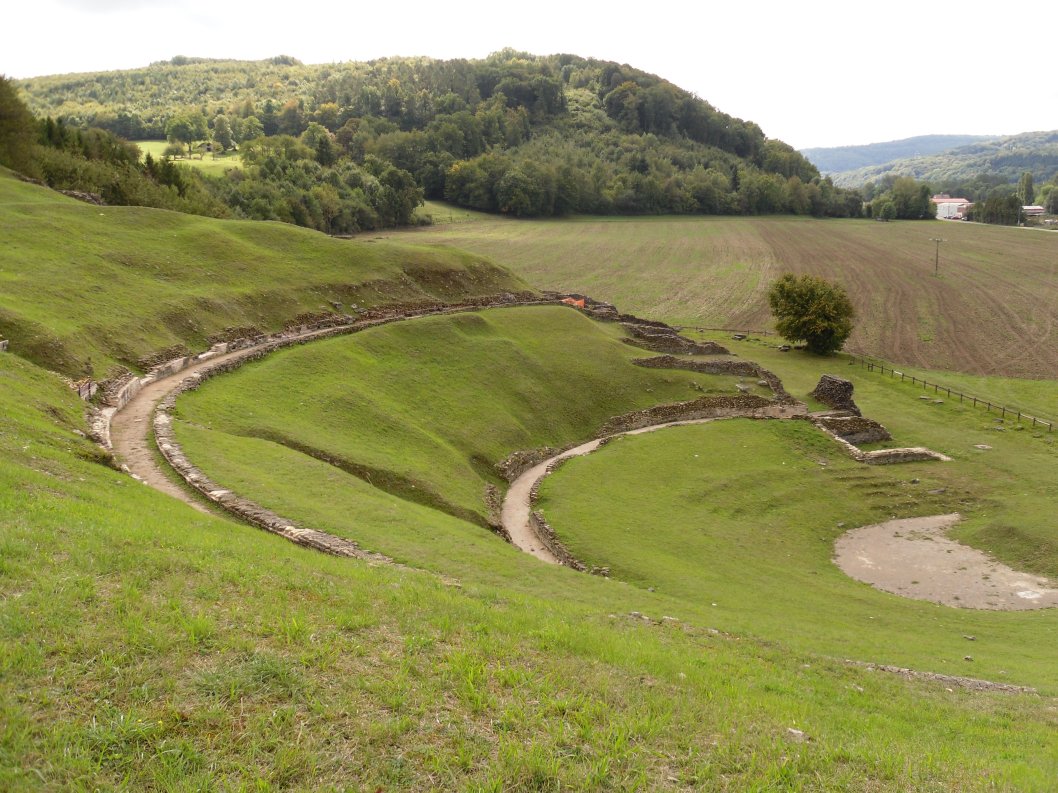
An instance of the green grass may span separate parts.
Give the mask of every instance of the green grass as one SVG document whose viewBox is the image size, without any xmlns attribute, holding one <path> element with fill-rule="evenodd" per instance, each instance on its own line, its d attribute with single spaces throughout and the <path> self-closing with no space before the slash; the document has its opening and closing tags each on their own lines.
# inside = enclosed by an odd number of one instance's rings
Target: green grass
<svg viewBox="0 0 1058 793">
<path fill-rule="evenodd" d="M 1033 569 L 1054 569 L 1050 441 L 955 404 L 923 404 L 912 389 L 853 368 L 745 342 L 735 350 L 780 372 L 795 395 L 809 390 L 823 368 L 854 376 L 864 412 L 888 424 L 901 443 L 924 442 L 958 458 L 951 466 L 916 466 L 919 492 L 905 485 L 911 469 L 857 469 L 802 425 L 729 422 L 623 441 L 557 473 L 544 491 L 589 465 L 657 443 L 635 480 L 658 479 L 652 507 L 683 520 L 687 505 L 665 502 L 685 472 L 676 462 L 729 435 L 691 491 L 722 505 L 713 553 L 752 542 L 753 554 L 700 562 L 681 541 L 667 580 L 620 559 L 620 578 L 609 580 L 544 565 L 498 540 L 482 526 L 481 495 L 492 463 L 513 449 L 583 439 L 612 413 L 698 393 L 689 384 L 730 392 L 732 379 L 635 368 L 615 326 L 596 326 L 567 308 L 515 309 L 402 323 L 277 354 L 182 398 L 180 436 L 191 454 L 221 481 L 306 524 L 346 534 L 425 570 L 378 567 L 310 552 L 247 526 L 193 510 L 120 474 L 84 435 L 83 406 L 60 379 L 26 359 L 76 373 L 90 355 L 97 368 L 177 341 L 197 346 L 213 328 L 253 322 L 267 329 L 334 299 L 367 304 L 429 296 L 451 297 L 517 287 L 518 280 L 471 255 L 375 242 L 344 243 L 273 224 L 220 223 L 148 210 L 86 207 L 0 175 L 0 331 L 14 339 L 0 360 L 0 789 L 337 790 L 1050 790 L 1056 777 L 1054 619 L 1049 613 L 981 615 L 903 602 L 840 578 L 825 559 L 837 521 L 901 510 L 967 509 L 966 538 Z M 1041 697 L 978 693 L 863 670 L 843 662 L 847 656 L 1038 685 Z M 810 486 L 828 475 L 848 475 L 848 494 L 812 500 Z M 768 509 L 771 522 L 736 533 L 744 512 Z M 581 509 L 588 486 L 546 508 Z M 304 455 L 310 449 L 343 458 L 341 468 Z M 783 616 L 767 609 L 768 590 L 788 606 Z M 970 667 L 960 632 L 977 633 Z M 621 524 L 644 514 L 635 504 L 614 517 Z M 766 573 L 756 593 L 738 574 Z M 705 580 L 731 597 L 701 598 Z M 611 557 L 627 542 L 617 536 L 601 549 Z M 634 500 L 643 490 L 635 483 L 614 496 Z M 995 446 L 985 457 L 969 449 L 982 440 Z M 738 499 L 720 480 L 746 483 Z M 833 455 L 826 474 L 818 469 L 817 454 Z"/>
<path fill-rule="evenodd" d="M 825 220 L 791 217 L 732 217 L 576 218 L 540 221 L 515 220 L 455 211 L 462 223 L 445 223 L 446 209 L 440 205 L 431 213 L 439 223 L 434 228 L 392 232 L 390 239 L 430 241 L 485 255 L 512 269 L 536 287 L 577 291 L 616 303 L 623 310 L 679 324 L 759 330 L 772 326 L 765 292 L 783 272 L 809 273 L 840 282 L 849 290 L 859 317 L 849 346 L 905 365 L 1027 378 L 1051 377 L 1058 368 L 1058 325 L 1052 322 L 1058 287 L 1051 272 L 1058 250 L 1058 237 L 987 225 L 919 222 L 879 223 L 867 220 Z M 941 247 L 940 277 L 933 277 L 934 238 L 942 231 L 947 241 Z"/>
<path fill-rule="evenodd" d="M 367 541 L 374 548 L 415 561 L 424 557 L 401 546 L 402 526 L 442 521 L 431 532 L 442 535 L 444 522 L 427 511 L 405 516 L 398 510 L 386 521 L 380 512 L 368 520 L 364 510 L 381 498 L 392 511 L 416 503 L 482 526 L 486 521 L 483 494 L 486 483 L 503 484 L 492 466 L 514 451 L 590 438 L 608 417 L 654 403 L 690 399 L 708 392 L 736 394 L 737 378 L 641 368 L 629 362 L 647 353 L 619 342 L 620 326 L 594 323 L 565 306 L 508 309 L 399 323 L 275 355 L 180 399 L 178 433 L 192 455 L 222 482 L 235 475 L 248 495 L 285 492 L 314 504 L 314 520 L 325 519 L 320 510 L 330 510 L 326 523 L 342 534 Z M 445 536 L 436 552 L 447 555 L 458 541 Z M 326 484 L 314 485 L 311 479 L 324 471 Z M 331 466 L 306 460 L 306 456 L 333 462 Z M 281 486 L 292 477 L 300 483 L 294 488 Z M 472 533 L 493 540 L 479 528 Z"/>
<path fill-rule="evenodd" d="M 233 168 L 242 168 L 241 155 L 234 150 L 217 155 L 196 153 L 190 158 L 185 155 L 174 160 L 176 163 L 197 169 L 208 175 L 221 175 Z M 136 141 L 136 145 L 140 148 L 144 155 L 149 153 L 156 161 L 164 158 L 165 149 L 169 146 L 169 142 L 165 140 L 151 140 L 149 141 Z"/>
<path fill-rule="evenodd" d="M 116 361 L 133 367 L 143 355 L 180 343 L 203 350 L 208 336 L 226 327 L 254 325 L 263 330 L 276 330 L 299 313 L 333 311 L 330 301 L 367 306 L 396 301 L 457 298 L 524 288 L 517 278 L 474 255 L 422 246 L 372 241 L 343 241 L 285 224 L 248 221 L 221 221 L 138 207 L 94 207 L 0 173 L 0 206 L 4 244 L 0 249 L 0 331 L 17 354 L 69 375 L 80 376 L 91 371 L 101 378 Z"/>
<path fill-rule="evenodd" d="M 541 508 L 572 552 L 587 563 L 610 566 L 615 577 L 711 608 L 713 625 L 778 642 L 797 651 L 885 662 L 927 670 L 1004 680 L 1036 681 L 1052 689 L 1058 682 L 1048 662 L 1058 635 L 1058 615 L 1053 611 L 1002 613 L 954 609 L 882 593 L 847 577 L 832 563 L 833 543 L 846 529 L 887 519 L 953 511 L 986 512 L 989 493 L 955 463 L 940 471 L 937 466 L 864 467 L 841 456 L 833 442 L 805 422 L 753 422 L 741 420 L 664 431 L 622 440 L 560 469 L 542 488 Z M 928 492 L 942 487 L 948 492 L 929 496 Z M 971 647 L 963 635 L 979 637 Z M 1017 519 L 1031 517 L 1027 508 Z"/>
<path fill-rule="evenodd" d="M 95 448 L 78 435 L 81 405 L 56 377 L 7 354 L 0 361 L 0 425 L 0 782 L 5 789 L 345 789 L 351 783 L 370 790 L 740 789 L 1046 789 L 1053 778 L 1054 719 L 1049 698 L 968 693 L 869 672 L 780 644 L 711 634 L 702 618 L 659 624 L 625 616 L 632 608 L 659 617 L 678 605 L 673 597 L 541 565 L 493 540 L 504 566 L 522 569 L 519 587 L 464 581 L 455 588 L 428 574 L 370 566 L 306 551 L 253 529 L 195 512 L 99 464 Z M 801 729 L 810 740 L 797 744 L 787 731 Z"/>
<path fill-rule="evenodd" d="M 1058 577 L 1057 521 L 1048 492 L 1058 448 L 1026 432 L 996 432 L 988 415 L 954 405 L 922 404 L 914 391 L 848 366 L 844 358 L 826 359 L 745 343 L 738 348 L 781 373 L 795 396 L 807 394 L 822 372 L 850 368 L 862 409 L 892 428 L 895 445 L 927 445 L 957 458 L 953 463 L 868 468 L 845 458 L 834 443 L 806 423 L 732 422 L 620 442 L 614 449 L 646 447 L 651 452 L 613 470 L 603 467 L 618 451 L 574 462 L 546 483 L 544 504 L 575 553 L 591 564 L 611 566 L 617 578 L 666 593 L 682 615 L 695 614 L 720 627 L 786 643 L 801 650 L 943 671 L 962 671 L 966 633 L 991 636 L 990 648 L 973 667 L 976 674 L 1046 685 L 1058 684 L 1046 660 L 1057 625 L 1055 614 L 980 614 L 902 600 L 849 580 L 829 562 L 833 541 L 847 528 L 883 519 L 955 511 L 967 515 L 959 534 L 1018 566 Z M 294 519 L 351 538 L 406 562 L 464 578 L 521 587 L 525 563 L 508 555 L 483 528 L 481 495 L 490 463 L 517 449 L 584 439 L 609 416 L 645 402 L 683 398 L 690 373 L 647 371 L 626 365 L 631 352 L 611 341 L 617 327 L 592 323 L 569 310 L 525 308 L 406 323 L 283 353 L 180 399 L 177 430 L 189 453 L 214 479 Z M 725 540 L 692 544 L 690 525 L 722 525 Z M 849 621 L 821 621 L 817 617 L 834 598 L 848 604 Z M 263 405 L 259 397 L 276 381 L 286 384 L 281 395 Z M 850 628 L 884 612 L 876 630 L 860 633 Z M 784 597 L 796 592 L 804 611 L 794 620 Z M 994 448 L 986 456 L 972 446 L 987 440 Z M 664 539 L 658 548 L 648 545 L 658 531 Z M 718 599 L 725 608 L 703 607 Z"/>
</svg>

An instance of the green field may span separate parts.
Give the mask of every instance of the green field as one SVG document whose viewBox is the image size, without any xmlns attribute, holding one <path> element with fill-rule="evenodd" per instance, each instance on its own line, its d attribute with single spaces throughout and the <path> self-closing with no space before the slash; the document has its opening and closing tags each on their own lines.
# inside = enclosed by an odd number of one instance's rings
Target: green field
<svg viewBox="0 0 1058 793">
<path fill-rule="evenodd" d="M 545 221 L 524 221 L 453 211 L 458 223 L 448 223 L 444 205 L 430 207 L 436 227 L 390 234 L 390 239 L 428 241 L 479 253 L 509 267 L 535 286 L 583 292 L 635 313 L 679 324 L 758 330 L 771 327 L 765 293 L 782 272 L 813 273 L 845 284 L 860 316 L 848 347 L 904 364 L 928 368 L 1027 378 L 1052 377 L 1058 369 L 1058 326 L 1053 321 L 1058 289 L 1053 272 L 1058 256 L 1058 235 L 1022 229 L 936 221 L 886 223 L 787 217 L 739 218 L 709 217 L 581 218 Z M 940 277 L 934 277 L 934 236 L 946 239 L 940 250 Z"/>
<path fill-rule="evenodd" d="M 0 174 L 0 331 L 13 342 L 0 359 L 0 789 L 169 790 L 1051 790 L 1058 772 L 1056 612 L 978 613 L 896 598 L 847 579 L 829 561 L 839 525 L 958 509 L 967 516 L 958 536 L 1024 569 L 1058 575 L 1058 521 L 1053 505 L 1054 438 L 953 401 L 923 403 L 913 387 L 835 359 L 780 352 L 763 341 L 723 342 L 780 374 L 791 394 L 803 398 L 824 370 L 853 378 L 860 407 L 893 430 L 896 444 L 923 444 L 952 455 L 954 462 L 873 468 L 855 465 L 806 423 L 732 420 L 623 439 L 557 471 L 543 486 L 543 508 L 571 549 L 613 570 L 610 579 L 543 564 L 504 543 L 486 527 L 485 485 L 500 485 L 493 465 L 512 451 L 585 439 L 614 413 L 709 393 L 734 393 L 737 379 L 635 367 L 618 325 L 596 323 L 564 307 L 513 308 L 412 320 L 283 351 L 212 381 L 179 399 L 177 433 L 192 459 L 221 483 L 303 524 L 351 537 L 408 565 L 402 568 L 324 556 L 228 519 L 206 515 L 134 481 L 85 437 L 84 406 L 55 374 L 126 361 L 176 342 L 200 348 L 209 332 L 234 323 L 274 329 L 300 311 L 325 310 L 331 300 L 371 305 L 397 300 L 446 299 L 523 287 L 518 277 L 477 255 L 425 246 L 428 236 L 346 242 L 279 225 L 215 221 L 153 210 L 89 207 Z M 983 692 L 865 669 L 848 661 L 891 663 L 1036 687 L 1039 694 Z M 669 261 L 665 237 L 701 221 L 661 219 L 606 224 L 651 241 L 659 262 Z M 1054 384 L 967 378 L 964 382 L 1045 408 Z M 594 221 L 499 226 L 540 231 L 539 262 L 554 254 L 551 228 L 601 227 Z M 484 221 L 470 216 L 426 234 L 481 233 Z M 534 246 L 507 236 L 511 254 Z"/>
<path fill-rule="evenodd" d="M 200 154 L 196 152 L 192 157 L 185 155 L 173 160 L 179 164 L 188 166 L 199 170 L 208 175 L 221 175 L 232 168 L 241 168 L 242 163 L 240 154 L 236 151 L 231 151 L 220 154 Z M 164 158 L 165 149 L 169 146 L 169 142 L 165 140 L 135 141 L 145 156 L 148 152 L 156 161 Z"/>
</svg>

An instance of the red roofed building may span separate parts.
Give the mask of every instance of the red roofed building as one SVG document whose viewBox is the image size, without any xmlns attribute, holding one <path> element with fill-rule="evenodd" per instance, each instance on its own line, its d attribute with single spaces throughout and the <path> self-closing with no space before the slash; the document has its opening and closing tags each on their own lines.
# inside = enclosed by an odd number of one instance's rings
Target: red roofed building
<svg viewBox="0 0 1058 793">
<path fill-rule="evenodd" d="M 932 199 L 937 211 L 937 217 L 943 219 L 963 219 L 972 205 L 967 199 L 960 197 L 952 197 L 947 194 L 933 195 Z"/>
</svg>

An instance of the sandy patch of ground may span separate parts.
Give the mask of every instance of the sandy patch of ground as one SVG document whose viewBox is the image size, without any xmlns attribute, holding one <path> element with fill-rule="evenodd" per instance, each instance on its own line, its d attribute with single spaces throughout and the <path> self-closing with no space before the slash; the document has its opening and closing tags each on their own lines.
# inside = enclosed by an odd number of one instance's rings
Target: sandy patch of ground
<svg viewBox="0 0 1058 793">
<path fill-rule="evenodd" d="M 1027 610 L 1058 606 L 1058 583 L 1043 577 L 1017 571 L 995 560 L 983 552 L 949 539 L 946 531 L 962 517 L 956 513 L 890 521 L 851 530 L 837 540 L 835 547 L 835 562 L 847 575 L 884 591 L 910 598 L 930 601 L 956 607 L 996 610 Z"/>
</svg>

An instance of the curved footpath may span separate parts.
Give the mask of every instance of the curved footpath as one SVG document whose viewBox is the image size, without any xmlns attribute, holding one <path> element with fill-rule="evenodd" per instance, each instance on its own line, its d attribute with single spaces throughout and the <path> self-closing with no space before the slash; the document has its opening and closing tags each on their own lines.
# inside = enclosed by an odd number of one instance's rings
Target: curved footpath
<svg viewBox="0 0 1058 793">
<path fill-rule="evenodd" d="M 177 394 L 196 386 L 211 375 L 227 371 L 284 347 L 352 333 L 396 321 L 492 308 L 553 304 L 557 301 L 544 300 L 500 300 L 494 303 L 443 306 L 317 328 L 275 334 L 258 343 L 230 352 L 219 353 L 208 352 L 194 358 L 180 359 L 162 367 L 164 371 L 178 370 L 167 374 L 153 374 L 141 379 L 118 409 L 109 408 L 101 412 L 92 430 L 98 441 L 115 453 L 133 477 L 188 504 L 199 511 L 208 512 L 202 501 L 169 479 L 158 458 L 158 451 L 189 487 L 199 491 L 204 497 L 239 518 L 300 545 L 331 554 L 390 564 L 397 564 L 384 555 L 363 550 L 356 542 L 313 529 L 302 527 L 213 483 L 187 459 L 172 434 L 170 409 Z M 151 448 L 150 435 L 153 426 L 157 450 Z"/>
<path fill-rule="evenodd" d="M 574 457 L 586 455 L 595 451 L 611 439 L 627 435 L 636 435 L 672 427 L 700 424 L 728 418 L 748 417 L 781 419 L 804 414 L 804 409 L 788 405 L 777 405 L 763 410 L 742 411 L 732 410 L 716 417 L 676 421 L 669 421 L 600 437 L 557 454 L 533 466 L 522 473 L 512 482 L 503 501 L 501 515 L 501 524 L 515 546 L 541 560 L 554 564 L 563 564 L 559 557 L 564 551 L 554 547 L 558 540 L 542 537 L 533 524 L 532 516 L 537 486 L 559 463 Z"/>
<path fill-rule="evenodd" d="M 157 450 L 149 439 L 153 415 L 160 401 L 190 376 L 201 374 L 235 360 L 248 357 L 267 347 L 270 341 L 206 359 L 190 365 L 176 373 L 157 379 L 145 385 L 124 406 L 112 414 L 109 424 L 109 446 L 134 477 L 155 488 L 188 504 L 199 511 L 208 512 L 202 502 L 173 481 L 163 470 L 159 462 Z M 292 341 L 308 341 L 326 335 L 334 335 L 334 329 L 328 328 L 287 336 Z M 335 326 L 345 331 L 355 326 Z"/>
</svg>

